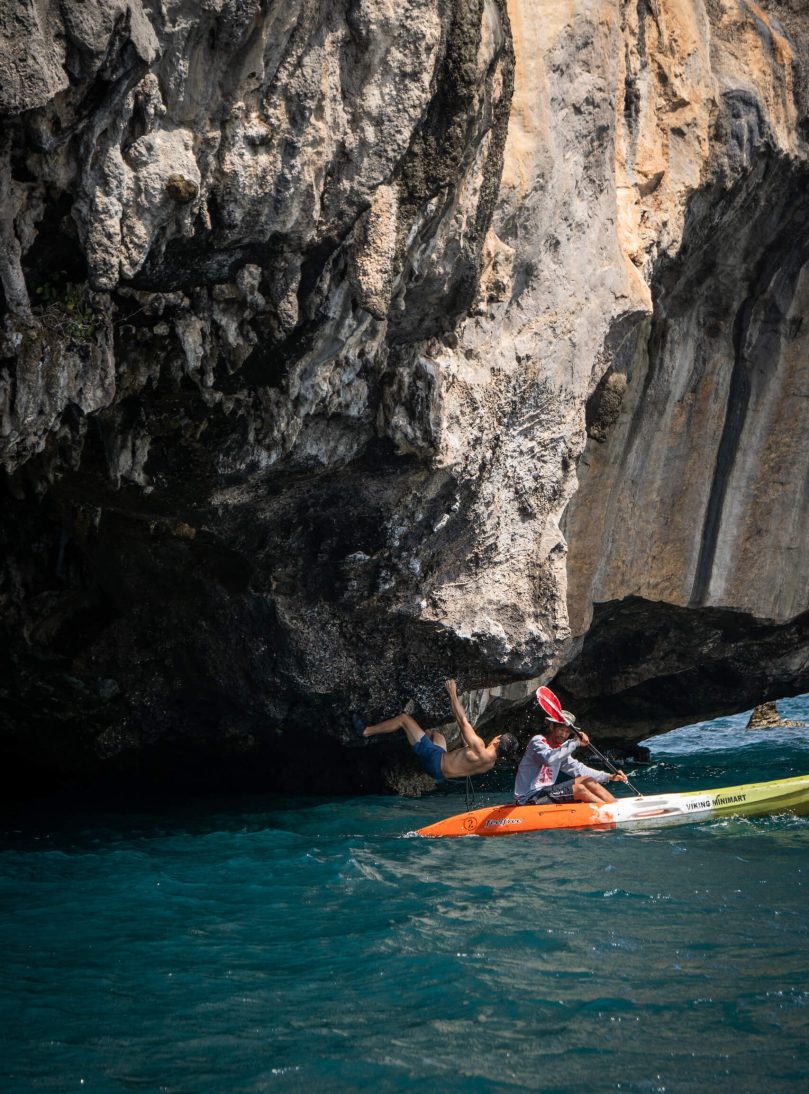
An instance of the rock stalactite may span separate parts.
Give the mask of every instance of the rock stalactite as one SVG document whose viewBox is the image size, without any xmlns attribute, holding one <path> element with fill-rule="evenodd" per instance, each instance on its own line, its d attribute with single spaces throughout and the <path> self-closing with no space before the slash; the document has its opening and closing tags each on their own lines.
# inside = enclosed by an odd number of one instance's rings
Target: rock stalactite
<svg viewBox="0 0 809 1094">
<path fill-rule="evenodd" d="M 443 676 L 457 674 L 479 708 L 500 714 L 539 680 L 555 679 L 576 710 L 627 743 L 688 716 L 745 708 L 751 701 L 809 689 L 806 458 L 807 175 L 809 24 L 802 2 L 598 3 L 582 0 L 541 11 L 524 0 L 352 0 L 335 2 L 27 0 L 0 12 L 0 225 L 3 326 L 0 335 L 0 457 L 5 471 L 0 586 L 3 751 L 20 781 L 222 775 L 274 788 L 357 789 L 395 783 L 396 752 L 351 741 L 350 710 L 379 717 L 410 700 L 421 718 L 444 720 Z"/>
</svg>

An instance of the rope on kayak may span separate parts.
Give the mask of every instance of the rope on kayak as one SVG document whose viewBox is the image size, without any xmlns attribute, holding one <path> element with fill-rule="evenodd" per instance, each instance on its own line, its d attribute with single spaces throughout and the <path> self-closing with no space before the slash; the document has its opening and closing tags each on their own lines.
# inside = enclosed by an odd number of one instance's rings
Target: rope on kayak
<svg viewBox="0 0 809 1094">
<path fill-rule="evenodd" d="M 465 781 L 465 807 L 467 812 L 474 808 L 476 801 L 476 797 L 474 787 L 470 776 L 468 774 Z"/>
</svg>

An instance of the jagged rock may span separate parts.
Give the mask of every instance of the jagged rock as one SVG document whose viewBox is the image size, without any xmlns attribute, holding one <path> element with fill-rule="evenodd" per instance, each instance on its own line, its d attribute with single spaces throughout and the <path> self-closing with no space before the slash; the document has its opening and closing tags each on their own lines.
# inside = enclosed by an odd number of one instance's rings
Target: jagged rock
<svg viewBox="0 0 809 1094">
<path fill-rule="evenodd" d="M 782 719 L 778 711 L 776 702 L 768 702 L 755 707 L 747 724 L 747 729 L 801 727 L 806 724 L 802 722 L 786 719 Z"/>
<path fill-rule="evenodd" d="M 444 676 L 460 674 L 476 710 L 495 715 L 551 677 L 586 724 L 628 743 L 675 723 L 809 688 L 809 576 L 801 562 L 806 536 L 806 241 L 809 30 L 800 3 L 623 5 L 608 11 L 591 0 L 539 11 L 525 0 L 425 0 L 263 4 L 250 0 L 26 3 L 3 19 L 0 229 L 4 322 L 0 360 L 0 458 L 10 477 L 0 525 L 5 767 L 64 778 L 104 772 L 231 777 L 278 788 L 363 789 L 383 786 L 394 754 L 349 743 L 347 711 L 383 716 L 413 698 L 419 718 L 445 720 Z"/>
</svg>

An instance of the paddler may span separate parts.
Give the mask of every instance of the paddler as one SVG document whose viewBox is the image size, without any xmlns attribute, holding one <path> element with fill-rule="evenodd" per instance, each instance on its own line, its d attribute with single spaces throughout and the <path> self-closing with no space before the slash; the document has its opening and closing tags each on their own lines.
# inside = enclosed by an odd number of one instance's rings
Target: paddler
<svg viewBox="0 0 809 1094">
<path fill-rule="evenodd" d="M 622 770 L 615 773 L 596 770 L 572 758 L 573 751 L 590 743 L 586 733 L 579 731 L 574 735 L 575 716 L 567 711 L 561 711 L 566 721 L 561 722 L 549 716 L 545 718 L 546 728 L 545 733 L 532 737 L 518 767 L 514 790 L 516 805 L 543 804 L 561 804 L 575 801 L 597 803 L 616 801 L 614 797 L 603 785 L 612 781 L 629 782 Z M 572 777 L 557 782 L 560 772 Z"/>
<path fill-rule="evenodd" d="M 438 781 L 481 774 L 491 770 L 498 761 L 508 759 L 517 754 L 517 740 L 510 734 L 497 735 L 487 744 L 477 733 L 469 721 L 458 699 L 455 679 L 448 679 L 446 685 L 454 716 L 458 724 L 464 744 L 456 749 L 448 752 L 445 736 L 436 730 L 426 731 L 421 728 L 412 716 L 405 712 L 383 722 L 362 728 L 362 736 L 367 737 L 403 730 L 426 772 Z"/>
</svg>

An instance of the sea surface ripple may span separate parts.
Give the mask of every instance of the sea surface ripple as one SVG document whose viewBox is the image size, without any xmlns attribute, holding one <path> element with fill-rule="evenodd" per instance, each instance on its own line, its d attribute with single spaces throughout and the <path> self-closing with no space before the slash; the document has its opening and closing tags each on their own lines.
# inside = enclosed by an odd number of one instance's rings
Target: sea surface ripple
<svg viewBox="0 0 809 1094">
<path fill-rule="evenodd" d="M 161 1091 L 179 1094 L 267 1091 L 421 1090 L 430 1091 L 806 1091 L 809 1087 L 809 818 L 728 819 L 691 826 L 593 832 L 553 832 L 503 839 L 426 840 L 407 836 L 416 828 L 464 807 L 457 785 L 418 799 L 219 799 L 154 811 L 32 817 L 3 832 L 0 844 L 0 920 L 4 951 L 0 977 L 0 1088 L 4 1091 Z M 746 731 L 743 716 L 693 726 L 652 741 L 653 763 L 629 775 L 644 792 L 690 790 L 809 773 L 809 730 Z M 479 789 L 479 805 L 507 800 L 509 784 L 501 779 Z M 781 702 L 783 715 L 809 719 L 809 697 Z"/>
</svg>

